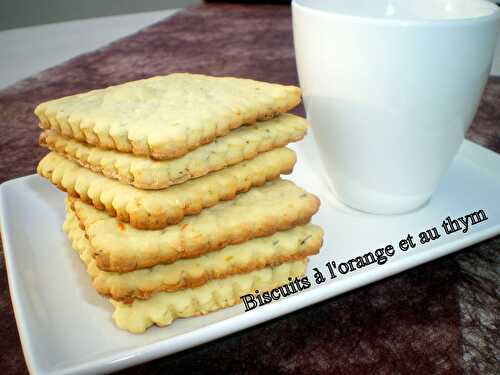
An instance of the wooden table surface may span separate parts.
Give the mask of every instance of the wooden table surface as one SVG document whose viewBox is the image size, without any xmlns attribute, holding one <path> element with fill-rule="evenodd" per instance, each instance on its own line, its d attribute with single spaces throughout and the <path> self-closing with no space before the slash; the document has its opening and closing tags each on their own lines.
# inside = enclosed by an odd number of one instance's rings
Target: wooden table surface
<svg viewBox="0 0 500 375">
<path fill-rule="evenodd" d="M 161 374 L 222 373 L 319 373 L 330 374 L 336 371 L 346 374 L 444 373 L 498 374 L 500 310 L 499 297 L 500 275 L 499 258 L 500 236 L 404 273 L 208 344 L 126 370 L 125 373 Z M 45 100 L 140 78 L 179 71 L 245 77 L 288 84 L 297 84 L 291 28 L 291 15 L 289 6 L 209 4 L 188 8 L 165 20 L 110 45 L 35 75 L 0 91 L 0 182 L 33 173 L 37 162 L 46 151 L 37 146 L 38 128 L 32 112 L 36 104 Z M 0 371 L 4 374 L 27 372 L 11 306 L 4 262 L 0 262 Z M 491 77 L 478 112 L 467 138 L 500 153 L 500 79 Z M 303 115 L 303 107 L 295 111 Z"/>
</svg>

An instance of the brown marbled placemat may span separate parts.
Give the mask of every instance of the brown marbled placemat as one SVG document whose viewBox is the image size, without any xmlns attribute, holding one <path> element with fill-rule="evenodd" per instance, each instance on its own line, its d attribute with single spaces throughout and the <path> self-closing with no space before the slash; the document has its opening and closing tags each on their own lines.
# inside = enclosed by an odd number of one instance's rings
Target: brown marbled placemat
<svg viewBox="0 0 500 375">
<path fill-rule="evenodd" d="M 500 241 L 498 237 L 455 254 L 347 294 L 205 345 L 126 370 L 126 373 L 161 374 L 224 373 L 322 373 L 365 374 L 496 373 L 498 369 L 499 347 L 499 294 L 500 276 L 498 256 Z M 173 17 L 91 53 L 83 55 L 17 83 L 0 92 L 0 182 L 33 173 L 37 162 L 45 151 L 37 146 L 38 129 L 32 110 L 41 101 L 139 78 L 178 71 L 237 76 L 297 85 L 292 39 L 290 10 L 289 6 L 210 4 L 186 9 Z M 0 373 L 27 373 L 11 307 L 3 260 L 0 265 Z M 488 85 L 477 118 L 468 134 L 469 138 L 500 153 L 500 79 L 491 79 Z"/>
</svg>

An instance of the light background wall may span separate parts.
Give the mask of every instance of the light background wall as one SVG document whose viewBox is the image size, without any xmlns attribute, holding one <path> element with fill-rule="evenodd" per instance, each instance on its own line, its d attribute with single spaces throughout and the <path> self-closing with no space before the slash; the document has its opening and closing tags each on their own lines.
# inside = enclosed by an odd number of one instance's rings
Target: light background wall
<svg viewBox="0 0 500 375">
<path fill-rule="evenodd" d="M 159 10 L 166 9 L 181 8 L 193 4 L 201 3 L 201 0 L 0 0 L 0 30 L 57 22 L 97 17 Z"/>
</svg>

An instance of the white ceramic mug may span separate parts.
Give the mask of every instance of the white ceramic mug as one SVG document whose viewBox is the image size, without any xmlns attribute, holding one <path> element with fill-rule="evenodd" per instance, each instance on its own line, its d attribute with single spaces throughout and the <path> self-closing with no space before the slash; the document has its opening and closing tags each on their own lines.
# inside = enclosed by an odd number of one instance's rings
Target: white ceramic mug
<svg viewBox="0 0 500 375">
<path fill-rule="evenodd" d="M 408 212 L 426 203 L 457 152 L 472 121 L 490 71 L 499 27 L 500 12 L 497 6 L 485 0 L 294 0 L 292 5 L 294 43 L 300 83 L 303 93 L 307 116 L 311 124 L 331 184 L 338 198 L 347 205 L 367 212 L 387 214 Z"/>
</svg>

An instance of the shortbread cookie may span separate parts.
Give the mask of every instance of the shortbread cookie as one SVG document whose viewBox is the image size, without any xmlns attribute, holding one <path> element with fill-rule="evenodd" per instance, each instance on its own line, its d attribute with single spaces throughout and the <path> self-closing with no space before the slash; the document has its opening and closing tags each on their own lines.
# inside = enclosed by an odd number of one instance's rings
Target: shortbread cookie
<svg viewBox="0 0 500 375">
<path fill-rule="evenodd" d="M 291 172 L 296 159 L 294 151 L 286 148 L 279 148 L 259 154 L 254 158 L 209 174 L 163 190 L 152 190 L 146 191 L 124 184 L 82 167 L 77 163 L 67 159 L 57 153 L 51 152 L 42 159 L 37 168 L 37 172 L 50 180 L 59 188 L 101 210 L 105 210 L 111 215 L 140 229 L 160 229 L 166 226 L 180 222 L 185 216 L 197 214 L 204 208 L 212 206 L 220 201 L 234 199 L 236 193 L 246 191 L 253 186 L 259 186 L 270 180 L 277 178 L 280 174 Z"/>
<path fill-rule="evenodd" d="M 163 291 L 176 291 L 180 289 L 197 287 L 212 279 L 220 279 L 236 274 L 249 272 L 269 266 L 275 266 L 289 261 L 298 260 L 318 252 L 322 244 L 323 232 L 320 227 L 311 224 L 276 233 L 267 237 L 257 238 L 240 244 L 227 246 L 219 251 L 210 252 L 197 258 L 183 259 L 167 265 L 157 265 L 151 268 L 122 273 L 108 272 L 100 270 L 93 259 L 91 246 L 83 231 L 77 218 L 71 208 L 67 206 L 66 220 L 64 224 L 64 230 L 68 235 L 73 247 L 87 265 L 87 270 L 93 280 L 93 285 L 100 294 L 128 303 L 136 299 L 149 299 L 152 294 Z"/>
<path fill-rule="evenodd" d="M 277 179 L 238 195 L 235 199 L 221 203 L 201 211 L 199 215 L 187 217 L 177 225 L 172 225 L 160 230 L 139 230 L 77 199 L 68 197 L 76 214 L 83 226 L 94 251 L 93 255 L 99 268 L 106 271 L 126 272 L 141 268 L 146 268 L 162 263 L 171 263 L 179 259 L 196 257 L 207 252 L 220 249 L 228 245 L 237 244 L 258 237 L 268 236 L 283 230 L 307 223 L 319 207 L 319 199 L 289 181 Z"/>
<path fill-rule="evenodd" d="M 150 157 L 161 160 L 176 158 L 244 124 L 251 124 L 258 120 L 268 119 L 278 114 L 286 112 L 300 103 L 301 92 L 298 87 L 273 84 L 245 79 L 225 77 L 213 77 L 184 73 L 178 73 L 145 79 L 49 101 L 38 105 L 35 110 L 42 128 L 51 129 L 69 137 L 97 146 Z"/>
<path fill-rule="evenodd" d="M 40 137 L 40 144 L 47 145 L 50 149 L 78 162 L 83 166 L 110 177 L 142 189 L 161 189 L 169 187 L 243 161 L 251 159 L 260 153 L 284 146 L 289 143 L 303 138 L 307 128 L 307 123 L 302 117 L 286 114 L 270 120 L 237 129 L 209 144 L 204 145 L 181 157 L 173 160 L 156 161 L 146 157 L 123 153 L 112 150 L 106 150 L 84 144 L 63 136 L 53 131 L 44 131 Z"/>
<path fill-rule="evenodd" d="M 307 259 L 297 261 L 284 263 L 276 267 L 269 267 L 244 274 L 240 274 L 217 280 L 212 280 L 199 287 L 173 292 L 161 292 L 154 295 L 149 300 L 136 300 L 131 304 L 126 304 L 112 300 L 109 301 L 116 307 L 112 317 L 119 328 L 135 333 L 142 333 L 149 327 L 155 324 L 159 326 L 166 326 L 172 323 L 176 318 L 198 316 L 240 303 L 240 297 L 247 294 L 272 290 L 274 288 L 287 284 L 297 277 L 304 275 L 307 264 Z"/>
</svg>

